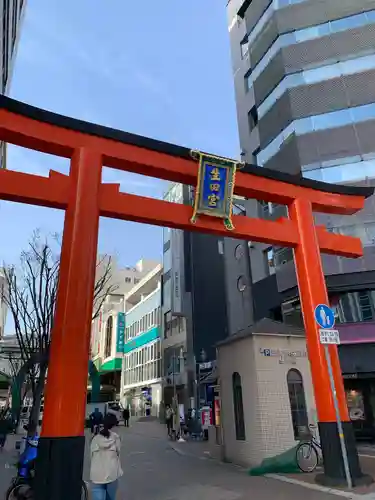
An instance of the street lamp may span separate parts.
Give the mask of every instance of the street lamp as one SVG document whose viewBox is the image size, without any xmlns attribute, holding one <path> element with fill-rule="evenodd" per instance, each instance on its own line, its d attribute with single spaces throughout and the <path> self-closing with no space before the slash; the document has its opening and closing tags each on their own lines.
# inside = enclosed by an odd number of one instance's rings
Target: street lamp
<svg viewBox="0 0 375 500">
<path fill-rule="evenodd" d="M 176 429 L 176 433 L 179 437 L 178 442 L 185 442 L 181 434 L 181 430 L 179 409 L 177 391 L 176 375 L 177 371 L 177 365 L 178 367 L 178 373 L 181 373 L 181 362 L 185 360 L 183 350 L 181 347 L 179 357 L 174 352 L 172 359 L 172 373 L 173 395 L 173 399 L 174 403 L 173 403 L 175 418 Z M 177 362 L 178 359 L 178 364 Z"/>
</svg>

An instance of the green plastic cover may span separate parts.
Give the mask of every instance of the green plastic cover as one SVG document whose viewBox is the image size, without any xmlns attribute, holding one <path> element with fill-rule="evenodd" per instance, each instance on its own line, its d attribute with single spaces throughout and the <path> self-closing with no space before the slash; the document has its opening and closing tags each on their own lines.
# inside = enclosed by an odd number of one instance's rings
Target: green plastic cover
<svg viewBox="0 0 375 500">
<path fill-rule="evenodd" d="M 249 470 L 249 475 L 254 476 L 258 476 L 266 474 L 275 473 L 297 473 L 301 472 L 297 464 L 296 455 L 297 446 L 296 446 L 276 456 L 264 459 L 260 465 Z"/>
</svg>

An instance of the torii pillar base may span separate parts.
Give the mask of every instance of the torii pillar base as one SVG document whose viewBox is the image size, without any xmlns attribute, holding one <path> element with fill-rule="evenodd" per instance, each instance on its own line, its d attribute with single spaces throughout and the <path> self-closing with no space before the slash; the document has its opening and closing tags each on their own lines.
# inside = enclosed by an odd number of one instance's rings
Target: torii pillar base
<svg viewBox="0 0 375 500">
<path fill-rule="evenodd" d="M 336 422 L 326 422 L 318 424 L 320 438 L 321 440 L 324 463 L 324 473 L 317 475 L 315 479 L 317 483 L 329 487 L 343 487 L 347 486 L 344 466 L 338 430 Z M 344 437 L 348 458 L 349 469 L 354 487 L 361 486 L 366 486 L 373 483 L 373 477 L 362 473 L 359 461 L 354 431 L 352 421 L 342 422 Z"/>
<path fill-rule="evenodd" d="M 81 499 L 82 485 L 82 475 L 84 458 L 85 440 L 84 436 L 69 437 L 40 438 L 38 448 L 38 461 L 37 466 L 38 474 L 35 483 L 35 496 L 36 500 L 44 500 L 47 498 L 55 500 L 76 499 Z"/>
</svg>

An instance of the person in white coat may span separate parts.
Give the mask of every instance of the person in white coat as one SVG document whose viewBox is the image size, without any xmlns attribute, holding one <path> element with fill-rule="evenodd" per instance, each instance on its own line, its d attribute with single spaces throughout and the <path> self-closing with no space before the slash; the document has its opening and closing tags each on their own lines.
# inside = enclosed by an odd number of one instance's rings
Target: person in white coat
<svg viewBox="0 0 375 500">
<path fill-rule="evenodd" d="M 92 439 L 90 448 L 91 454 L 91 460 L 90 477 L 92 484 L 92 500 L 115 500 L 118 487 L 118 480 L 123 474 L 120 461 L 120 453 L 121 445 L 120 436 L 111 430 L 113 426 L 113 420 L 105 416 L 103 424 L 103 429 Z"/>
</svg>

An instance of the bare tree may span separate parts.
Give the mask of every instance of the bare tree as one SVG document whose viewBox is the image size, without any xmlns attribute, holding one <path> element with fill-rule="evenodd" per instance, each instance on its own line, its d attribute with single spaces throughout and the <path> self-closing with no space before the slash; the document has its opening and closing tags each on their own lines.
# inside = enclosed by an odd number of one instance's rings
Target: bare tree
<svg viewBox="0 0 375 500">
<path fill-rule="evenodd" d="M 14 322 L 15 332 L 19 346 L 22 363 L 26 370 L 33 400 L 29 423 L 29 435 L 35 433 L 38 423 L 41 401 L 43 396 L 49 357 L 49 351 L 54 320 L 59 274 L 61 247 L 59 237 L 55 235 L 49 240 L 42 237 L 39 231 L 35 231 L 29 242 L 28 249 L 21 254 L 19 270 L 14 266 L 4 266 L 4 273 L 6 285 L 4 290 L 3 299 L 7 305 Z M 116 287 L 112 280 L 112 258 L 106 256 L 98 260 L 97 276 L 94 292 L 93 317 L 97 316 L 106 297 L 115 291 Z"/>
</svg>

